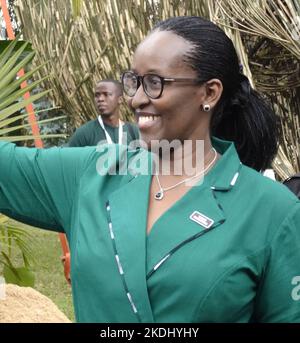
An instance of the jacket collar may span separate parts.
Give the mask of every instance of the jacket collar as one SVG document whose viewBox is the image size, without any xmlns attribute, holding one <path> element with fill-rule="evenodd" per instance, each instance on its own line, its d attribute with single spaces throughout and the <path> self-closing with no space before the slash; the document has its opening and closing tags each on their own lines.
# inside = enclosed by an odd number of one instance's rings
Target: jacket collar
<svg viewBox="0 0 300 343">
<path fill-rule="evenodd" d="M 226 191 L 231 189 L 235 184 L 238 178 L 239 174 L 242 164 L 240 160 L 236 150 L 233 142 L 226 141 L 219 139 L 215 137 L 212 137 L 212 144 L 215 149 L 222 155 L 220 159 L 216 165 L 206 177 L 213 188 L 217 191 Z"/>
</svg>

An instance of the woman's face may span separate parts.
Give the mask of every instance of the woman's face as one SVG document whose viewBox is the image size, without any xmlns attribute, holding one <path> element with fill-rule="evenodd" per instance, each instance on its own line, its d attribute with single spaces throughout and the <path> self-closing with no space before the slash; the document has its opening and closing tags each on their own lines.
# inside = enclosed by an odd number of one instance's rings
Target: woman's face
<svg viewBox="0 0 300 343">
<path fill-rule="evenodd" d="M 205 86 L 188 82 L 166 82 L 161 97 L 157 99 L 151 99 L 145 94 L 142 86 L 139 87 L 136 93 L 128 102 L 131 107 L 135 112 L 135 116 L 138 123 L 142 138 L 147 144 L 149 149 L 151 140 L 156 140 L 160 141 L 164 139 L 171 141 L 178 138 L 181 141 L 191 139 L 203 139 L 207 136 L 209 129 L 210 114 L 201 111 L 201 106 L 204 102 L 205 96 Z M 162 77 L 175 78 L 188 78 L 195 79 L 197 76 L 196 72 L 183 61 L 183 56 L 192 48 L 191 44 L 184 39 L 169 31 L 156 31 L 146 38 L 138 47 L 133 58 L 132 71 L 141 76 L 148 73 L 156 74 Z"/>
</svg>

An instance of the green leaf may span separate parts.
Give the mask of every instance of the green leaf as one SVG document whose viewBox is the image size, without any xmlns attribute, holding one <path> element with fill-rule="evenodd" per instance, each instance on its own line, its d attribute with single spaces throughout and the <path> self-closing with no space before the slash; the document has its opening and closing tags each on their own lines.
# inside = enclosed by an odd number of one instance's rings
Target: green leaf
<svg viewBox="0 0 300 343">
<path fill-rule="evenodd" d="M 28 268 L 24 267 L 20 267 L 16 268 L 5 265 L 3 269 L 3 275 L 6 282 L 6 283 L 10 283 L 25 287 L 33 287 L 35 282 L 35 276 L 33 272 Z"/>
<path fill-rule="evenodd" d="M 3 101 L 0 105 L 0 111 L 4 108 L 6 108 L 11 105 L 11 104 L 16 102 L 16 98 L 18 100 L 25 94 L 31 90 L 32 90 L 40 84 L 40 82 L 47 78 L 47 77 L 44 78 L 31 83 L 25 87 L 20 89 L 16 91 L 12 94 L 6 97 L 5 101 Z"/>
<path fill-rule="evenodd" d="M 6 136 L 11 132 L 30 126 L 29 124 L 20 125 L 17 121 L 30 114 L 19 114 L 18 111 L 22 110 L 28 105 L 38 100 L 47 94 L 50 90 L 43 91 L 28 98 L 23 97 L 26 93 L 31 91 L 50 76 L 47 76 L 30 83 L 25 87 L 20 89 L 21 84 L 25 81 L 29 81 L 33 75 L 48 63 L 47 62 L 34 68 L 18 78 L 16 76 L 20 69 L 25 69 L 33 57 L 35 52 L 33 52 L 28 42 L 18 41 L 19 35 L 15 40 L 5 42 L 5 46 L 0 42 L 1 49 L 0 50 L 0 140 L 4 140 L 14 142 L 25 140 L 32 140 L 35 138 L 61 138 L 66 136 L 62 134 L 49 135 L 45 134 L 38 137 L 33 137 L 32 135 L 16 136 Z M 55 120 L 57 120 L 54 118 L 44 120 L 44 123 Z M 16 123 L 16 125 L 12 127 L 11 123 Z M 38 113 L 43 111 L 38 111 L 34 113 Z"/>
<path fill-rule="evenodd" d="M 3 126 L 4 127 L 13 123 L 14 122 L 18 121 L 18 120 L 27 118 L 28 116 L 28 114 L 26 113 L 24 114 L 23 114 L 16 116 L 11 117 L 7 119 L 4 119 L 0 121 L 0 130 Z"/>
<path fill-rule="evenodd" d="M 5 89 L 6 86 L 10 84 L 10 82 L 16 78 L 16 74 L 30 62 L 33 58 L 35 54 L 34 52 L 33 52 L 20 61 L 17 65 L 12 65 L 11 61 L 8 61 L 7 63 L 0 72 L 0 89 Z"/>
<path fill-rule="evenodd" d="M 13 50 L 12 48 L 11 51 L 18 50 L 22 45 L 26 43 L 26 42 L 27 41 L 22 40 L 18 40 L 17 36 L 15 40 L 0 40 L 0 59 L 2 53 L 11 43 L 15 41 L 15 45 Z M 24 51 L 28 53 L 32 52 L 33 51 L 32 46 L 33 45 L 29 42 L 27 42 L 28 43 Z"/>
<path fill-rule="evenodd" d="M 0 81 L 1 79 L 0 86 L 0 91 L 1 89 L 2 79 L 6 76 L 9 71 L 16 65 L 18 59 L 26 47 L 26 45 L 24 45 L 7 60 L 5 64 L 3 64 L 0 70 Z M 21 69 L 24 65 L 25 67 L 26 63 L 22 63 L 22 60 L 19 64 L 22 66 L 18 69 Z M 32 59 L 35 53 L 34 52 L 30 54 L 31 59 Z M 29 62 L 28 57 L 27 55 L 26 60 L 28 61 L 27 63 Z"/>
<path fill-rule="evenodd" d="M 31 124 L 22 124 L 24 125 L 20 125 L 12 127 L 13 128 L 0 129 L 0 136 L 3 135 L 7 134 L 14 131 L 26 128 L 30 128 Z M 38 121 L 37 123 L 40 125 L 47 123 L 52 122 L 65 118 L 65 116 L 59 116 L 61 117 L 52 118 Z"/>
<path fill-rule="evenodd" d="M 13 273 L 14 271 L 15 277 L 19 277 L 18 276 L 13 265 L 12 259 L 15 254 L 20 252 L 22 256 L 25 267 L 35 264 L 34 251 L 33 236 L 24 229 L 17 226 L 16 222 L 3 215 L 0 214 L 0 243 L 1 249 L 0 258 L 0 262 L 10 268 Z"/>
<path fill-rule="evenodd" d="M 18 41 L 17 42 L 17 38 L 16 40 L 10 41 L 9 45 L 1 52 L 0 57 L 0 70 L 1 70 L 3 66 L 6 62 L 11 56 L 15 48 Z"/>
<path fill-rule="evenodd" d="M 41 98 L 42 97 L 46 94 L 50 92 L 49 91 L 45 91 L 38 94 L 34 95 L 27 99 L 21 101 L 16 104 L 12 105 L 7 108 L 0 111 L 0 120 L 6 118 L 12 114 L 13 114 L 21 109 L 25 107 L 34 101 Z"/>
<path fill-rule="evenodd" d="M 11 117 L 8 119 L 4 119 L 0 121 L 0 129 L 21 119 L 27 118 L 28 116 L 29 115 L 33 113 L 37 114 L 42 112 L 49 111 L 59 108 L 60 107 L 50 107 L 52 108 L 47 108 L 43 109 L 33 112 L 23 114 L 16 116 Z M 47 120 L 49 121 L 55 121 L 67 117 L 65 116 L 61 116 L 53 118 Z M 36 122 L 39 124 L 42 122 L 40 121 Z M 1 137 L 1 133 L 0 135 Z"/>
<path fill-rule="evenodd" d="M 0 105 L 4 99 L 14 91 L 19 88 L 21 84 L 25 81 L 29 80 L 34 73 L 35 73 L 45 65 L 44 63 L 43 65 L 41 65 L 28 72 L 21 77 L 20 77 L 16 80 L 10 84 L 5 87 L 5 88 L 1 90 L 0 99 Z"/>
</svg>

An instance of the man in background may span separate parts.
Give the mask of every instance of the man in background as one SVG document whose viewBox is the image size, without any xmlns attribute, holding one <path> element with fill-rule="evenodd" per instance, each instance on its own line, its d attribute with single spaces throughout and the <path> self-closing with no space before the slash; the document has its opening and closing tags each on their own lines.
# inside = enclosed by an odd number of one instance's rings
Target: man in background
<svg viewBox="0 0 300 343">
<path fill-rule="evenodd" d="M 131 141 L 139 140 L 139 131 L 137 126 L 132 123 L 124 122 L 120 119 L 120 106 L 122 102 L 123 91 L 121 85 L 118 81 L 111 79 L 100 80 L 96 85 L 94 96 L 96 108 L 97 108 L 98 116 L 96 119 L 89 121 L 77 129 L 70 139 L 67 145 L 69 147 L 73 147 L 96 146 L 103 143 L 114 144 L 112 143 L 129 145 Z M 70 271 L 70 258 L 71 258 L 67 242 L 65 238 L 61 238 L 64 244 L 62 261 L 64 265 L 64 272 L 67 281 L 71 284 Z"/>
<path fill-rule="evenodd" d="M 71 147 L 96 146 L 100 143 L 107 143 L 112 144 L 112 143 L 129 145 L 130 142 L 139 139 L 139 132 L 137 126 L 128 122 L 123 122 L 120 118 L 120 105 L 122 102 L 122 97 L 123 93 L 121 84 L 117 81 L 112 79 L 107 79 L 99 81 L 96 85 L 94 97 L 98 115 L 97 119 L 91 120 L 78 128 L 68 142 L 68 146 Z"/>
</svg>

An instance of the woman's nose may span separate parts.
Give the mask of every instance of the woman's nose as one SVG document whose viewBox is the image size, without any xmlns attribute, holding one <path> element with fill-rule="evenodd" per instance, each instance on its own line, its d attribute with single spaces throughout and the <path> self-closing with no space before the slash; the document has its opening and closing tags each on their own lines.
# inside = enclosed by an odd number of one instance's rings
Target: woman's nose
<svg viewBox="0 0 300 343">
<path fill-rule="evenodd" d="M 150 101 L 149 97 L 148 97 L 144 91 L 142 84 L 141 83 L 131 101 L 131 106 L 135 109 L 143 107 L 149 103 Z"/>
</svg>

